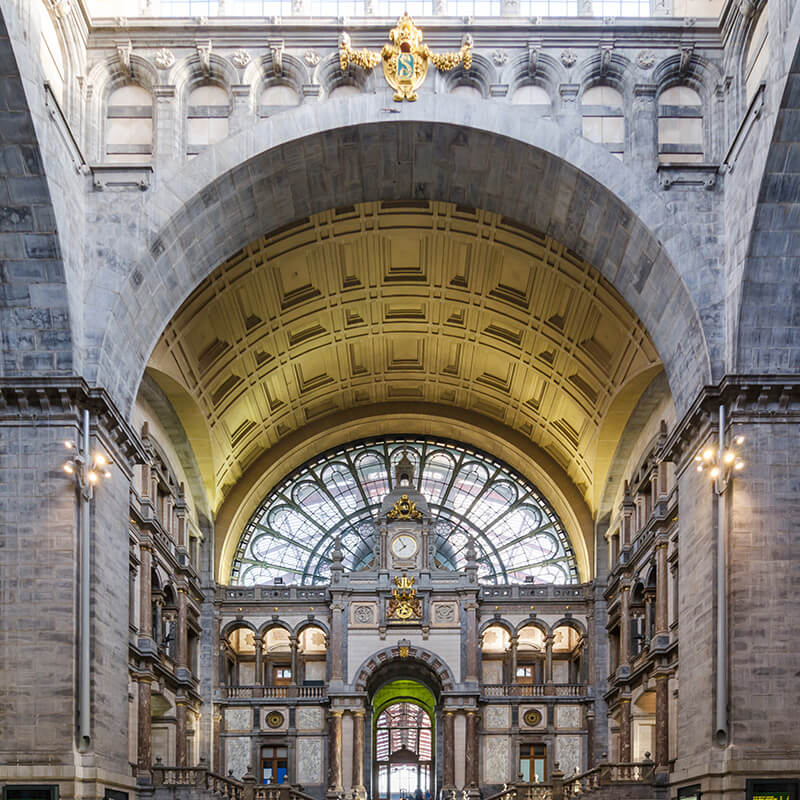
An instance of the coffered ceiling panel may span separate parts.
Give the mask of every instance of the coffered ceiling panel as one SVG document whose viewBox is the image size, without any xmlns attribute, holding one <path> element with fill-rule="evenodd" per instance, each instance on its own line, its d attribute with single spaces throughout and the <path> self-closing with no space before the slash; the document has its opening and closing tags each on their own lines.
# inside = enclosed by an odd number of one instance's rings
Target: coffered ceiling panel
<svg viewBox="0 0 800 800">
<path fill-rule="evenodd" d="M 548 237 L 487 212 L 442 203 L 374 204 L 330 210 L 259 239 L 224 263 L 194 291 L 168 325 L 150 360 L 156 377 L 164 373 L 185 388 L 205 417 L 213 458 L 213 475 L 203 476 L 214 489 L 211 505 L 215 508 L 253 460 L 291 432 L 338 410 L 383 402 L 431 403 L 462 407 L 513 428 L 546 450 L 562 465 L 592 506 L 597 464 L 608 465 L 609 453 L 598 453 L 599 431 L 615 401 L 660 369 L 659 357 L 642 325 L 615 290 L 591 266 Z M 610 448 L 607 426 L 600 447 Z"/>
</svg>

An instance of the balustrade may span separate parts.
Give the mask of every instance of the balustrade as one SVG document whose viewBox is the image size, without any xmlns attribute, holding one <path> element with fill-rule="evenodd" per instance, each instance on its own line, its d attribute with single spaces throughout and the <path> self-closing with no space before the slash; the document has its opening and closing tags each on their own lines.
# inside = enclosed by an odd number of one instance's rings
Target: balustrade
<svg viewBox="0 0 800 800">
<path fill-rule="evenodd" d="M 326 695 L 326 686 L 279 686 L 245 685 L 243 686 L 223 686 L 218 690 L 224 699 L 246 699 L 255 698 L 278 699 L 324 699 Z"/>
<path fill-rule="evenodd" d="M 582 684 L 481 684 L 481 692 L 484 697 L 545 697 L 578 697 L 586 694 L 586 686 Z"/>
</svg>

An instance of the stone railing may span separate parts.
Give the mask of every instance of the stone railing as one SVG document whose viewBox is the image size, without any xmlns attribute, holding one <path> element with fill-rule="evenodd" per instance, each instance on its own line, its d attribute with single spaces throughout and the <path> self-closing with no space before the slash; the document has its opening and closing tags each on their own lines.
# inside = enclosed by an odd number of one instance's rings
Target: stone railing
<svg viewBox="0 0 800 800">
<path fill-rule="evenodd" d="M 296 787 L 284 783 L 279 785 L 258 785 L 253 788 L 253 795 L 252 800 L 313 800 L 313 798 Z"/>
<path fill-rule="evenodd" d="M 526 782 L 522 781 L 504 785 L 502 790 L 484 799 L 487 800 L 565 800 L 563 774 L 556 763 L 550 777 L 550 782 Z"/>
<path fill-rule="evenodd" d="M 246 800 L 243 796 L 243 783 L 230 777 L 225 777 L 212 772 L 203 766 L 191 767 L 180 767 L 164 766 L 159 763 L 153 767 L 153 784 L 156 789 L 165 788 L 176 790 L 185 789 L 191 790 L 187 796 L 195 797 L 198 789 L 204 789 L 216 797 L 232 800 Z"/>
<path fill-rule="evenodd" d="M 219 687 L 219 695 L 226 699 L 243 699 L 255 698 L 278 699 L 324 699 L 326 695 L 326 686 L 277 686 L 247 685 L 245 686 L 225 686 Z"/>
<path fill-rule="evenodd" d="M 600 791 L 605 787 L 638 785 L 650 786 L 654 783 L 655 765 L 650 759 L 642 762 L 610 763 L 602 763 L 584 773 L 570 777 L 564 781 L 564 797 L 568 798 Z"/>
<path fill-rule="evenodd" d="M 582 684 L 481 684 L 481 692 L 484 697 L 578 697 L 586 694 L 586 686 Z"/>
</svg>

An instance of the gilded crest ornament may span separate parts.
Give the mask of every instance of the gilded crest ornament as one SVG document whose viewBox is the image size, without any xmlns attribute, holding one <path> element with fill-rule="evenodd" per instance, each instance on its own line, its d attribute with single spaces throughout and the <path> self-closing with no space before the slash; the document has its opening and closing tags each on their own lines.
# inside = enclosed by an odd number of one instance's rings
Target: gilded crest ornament
<svg viewBox="0 0 800 800">
<path fill-rule="evenodd" d="M 390 620 L 397 620 L 403 622 L 413 619 L 421 619 L 422 614 L 421 603 L 417 596 L 414 586 L 415 578 L 404 575 L 402 576 L 395 576 L 394 581 L 395 587 L 392 591 L 392 596 L 389 601 L 387 616 Z"/>
<path fill-rule="evenodd" d="M 422 519 L 422 513 L 416 507 L 416 503 L 410 500 L 407 494 L 403 494 L 394 504 L 392 508 L 387 514 L 387 518 L 393 520 L 399 520 Z"/>
<path fill-rule="evenodd" d="M 433 53 L 423 39 L 423 34 L 406 12 L 398 21 L 398 25 L 389 32 L 389 41 L 379 53 L 365 49 L 359 50 L 351 49 L 349 35 L 343 34 L 340 38 L 339 46 L 340 66 L 343 72 L 351 63 L 365 69 L 372 69 L 382 62 L 385 78 L 394 91 L 394 100 L 398 102 L 417 100 L 417 90 L 425 79 L 430 62 L 440 71 L 448 71 L 463 63 L 465 69 L 470 69 L 472 61 L 472 38 L 466 38 L 459 51 L 440 54 Z"/>
</svg>

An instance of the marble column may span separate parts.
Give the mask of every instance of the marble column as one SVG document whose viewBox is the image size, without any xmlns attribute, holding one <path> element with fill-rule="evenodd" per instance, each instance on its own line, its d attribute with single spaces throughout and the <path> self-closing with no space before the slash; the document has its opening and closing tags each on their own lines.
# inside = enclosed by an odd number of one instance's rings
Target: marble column
<svg viewBox="0 0 800 800">
<path fill-rule="evenodd" d="M 263 686 L 265 682 L 264 680 L 263 659 L 263 640 L 260 635 L 256 632 L 254 641 L 255 647 L 255 670 L 254 683 L 258 686 Z"/>
<path fill-rule="evenodd" d="M 181 767 L 187 766 L 186 735 L 186 721 L 187 714 L 186 701 L 183 697 L 176 699 L 176 750 L 176 766 Z"/>
<path fill-rule="evenodd" d="M 329 752 L 328 775 L 328 789 L 329 793 L 337 794 L 343 791 L 342 768 L 342 719 L 343 711 L 335 710 L 329 713 L 329 727 L 328 736 Z"/>
<path fill-rule="evenodd" d="M 545 669 L 544 682 L 550 685 L 553 681 L 552 659 L 553 649 L 553 634 L 548 634 L 545 638 Z"/>
<path fill-rule="evenodd" d="M 477 625 L 477 615 L 478 605 L 473 601 L 465 603 L 466 621 L 466 636 L 465 681 L 468 683 L 478 683 L 478 665 L 479 645 Z"/>
<path fill-rule="evenodd" d="M 630 663 L 631 645 L 630 592 L 630 586 L 621 586 L 620 611 L 620 644 L 619 667 L 628 667 Z"/>
<path fill-rule="evenodd" d="M 339 682 L 343 681 L 342 658 L 343 649 L 342 647 L 344 603 L 339 599 L 331 603 L 330 609 L 331 617 L 331 634 L 329 638 L 328 651 L 330 666 L 330 683 Z"/>
<path fill-rule="evenodd" d="M 656 675 L 655 680 L 656 706 L 655 745 L 655 763 L 657 768 L 668 768 L 669 756 L 669 694 L 668 690 L 670 678 L 666 675 Z"/>
<path fill-rule="evenodd" d="M 667 571 L 667 555 L 668 543 L 665 541 L 656 543 L 656 582 L 655 635 L 669 634 L 668 619 L 668 595 L 669 585 Z"/>
<path fill-rule="evenodd" d="M 140 560 L 141 564 L 140 571 L 140 587 L 139 632 L 141 637 L 152 637 L 153 633 L 152 628 L 152 604 L 151 589 L 152 555 L 151 549 L 149 543 L 142 543 L 140 546 Z"/>
<path fill-rule="evenodd" d="M 508 682 L 512 684 L 516 683 L 517 659 L 519 636 L 517 635 L 512 635 L 510 639 L 510 673 Z"/>
<path fill-rule="evenodd" d="M 364 743 L 365 711 L 362 709 L 353 710 L 353 750 L 352 783 L 354 791 L 359 798 L 365 797 L 364 774 Z"/>
<path fill-rule="evenodd" d="M 150 783 L 152 779 L 151 771 L 152 763 L 151 718 L 151 676 L 147 675 L 138 677 L 138 741 L 137 745 L 138 755 L 137 778 L 140 783 Z"/>
<path fill-rule="evenodd" d="M 298 665 L 298 637 L 294 635 L 290 635 L 291 667 L 291 683 L 294 685 L 299 685 L 297 669 Z"/>
<path fill-rule="evenodd" d="M 466 746 L 465 750 L 466 768 L 465 775 L 467 787 L 478 784 L 478 711 L 468 711 L 466 719 Z"/>
<path fill-rule="evenodd" d="M 631 748 L 631 716 L 630 699 L 624 698 L 620 701 L 619 722 L 619 761 L 623 763 L 629 763 L 632 757 Z"/>
<path fill-rule="evenodd" d="M 178 608 L 177 613 L 176 651 L 176 663 L 178 667 L 186 667 L 187 663 L 187 598 L 185 588 L 179 586 L 177 594 L 177 604 Z"/>
<path fill-rule="evenodd" d="M 455 784 L 455 711 L 444 711 L 443 740 L 443 789 L 448 790 L 453 789 Z"/>
</svg>

